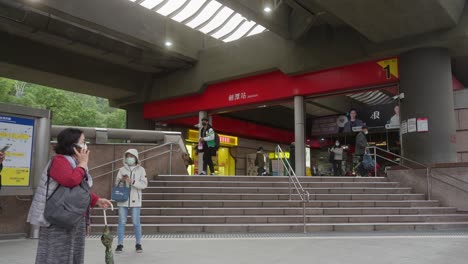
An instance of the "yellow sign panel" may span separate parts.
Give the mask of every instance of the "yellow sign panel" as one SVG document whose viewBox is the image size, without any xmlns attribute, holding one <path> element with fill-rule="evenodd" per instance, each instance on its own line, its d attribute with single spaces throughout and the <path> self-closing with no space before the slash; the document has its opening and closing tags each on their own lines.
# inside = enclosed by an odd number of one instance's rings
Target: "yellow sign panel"
<svg viewBox="0 0 468 264">
<path fill-rule="evenodd" d="M 382 68 L 386 73 L 386 75 L 387 79 L 391 79 L 392 76 L 399 78 L 398 65 L 398 59 L 396 58 L 391 58 L 393 59 L 389 59 L 376 62 L 382 67 Z"/>
<path fill-rule="evenodd" d="M 238 137 L 231 136 L 220 134 L 218 134 L 220 139 L 220 145 L 229 147 L 238 146 Z M 199 131 L 190 129 L 188 132 L 188 141 L 194 142 L 198 142 L 199 138 Z"/>
<path fill-rule="evenodd" d="M 269 155 L 269 159 L 278 159 L 278 155 L 276 153 L 272 152 L 267 155 Z M 290 157 L 290 152 L 283 152 L 285 153 L 281 153 L 280 155 L 282 158 L 286 158 L 289 159 Z"/>
<path fill-rule="evenodd" d="M 29 184 L 29 178 L 30 172 L 29 168 L 4 168 L 1 173 L 2 175 L 2 183 L 3 185 L 12 186 L 28 186 Z"/>
</svg>

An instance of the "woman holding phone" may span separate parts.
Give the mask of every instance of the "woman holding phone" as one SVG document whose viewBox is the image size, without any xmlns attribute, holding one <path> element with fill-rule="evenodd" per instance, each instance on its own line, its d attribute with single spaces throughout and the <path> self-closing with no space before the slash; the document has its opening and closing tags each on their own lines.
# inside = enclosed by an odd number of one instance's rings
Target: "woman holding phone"
<svg viewBox="0 0 468 264">
<path fill-rule="evenodd" d="M 122 184 L 127 187 L 131 188 L 129 198 L 127 201 L 118 203 L 119 213 L 118 236 L 118 244 L 116 249 L 116 253 L 121 253 L 123 250 L 123 243 L 125 230 L 125 226 L 127 221 L 128 210 L 131 209 L 131 214 L 134 230 L 136 242 L 135 248 L 137 253 L 141 253 L 143 251 L 141 243 L 142 231 L 140 221 L 140 211 L 142 204 L 142 190 L 147 187 L 147 181 L 145 169 L 140 164 L 138 152 L 136 149 L 128 149 L 124 154 L 123 162 L 124 166 L 120 168 L 115 182 L 116 186 Z"/>
</svg>

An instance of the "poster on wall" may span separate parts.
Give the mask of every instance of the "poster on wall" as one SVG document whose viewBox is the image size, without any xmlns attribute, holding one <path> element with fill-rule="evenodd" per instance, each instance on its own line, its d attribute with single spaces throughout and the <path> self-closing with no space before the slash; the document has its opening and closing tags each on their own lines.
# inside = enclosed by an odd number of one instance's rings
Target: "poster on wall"
<svg viewBox="0 0 468 264">
<path fill-rule="evenodd" d="M 11 116 L 0 115 L 0 149 L 7 147 L 9 148 L 5 151 L 6 157 L 3 163 L 2 178 L 2 185 L 12 187 L 29 187 L 30 180 L 33 144 L 34 128 L 34 119 L 22 118 Z"/>
<path fill-rule="evenodd" d="M 407 121 L 402 121 L 401 123 L 400 130 L 402 135 L 406 134 L 408 132 L 408 128 Z"/>
<path fill-rule="evenodd" d="M 355 108 L 351 108 L 346 114 L 317 118 L 312 120 L 312 135 L 314 136 L 335 134 L 342 133 L 346 133 L 359 132 L 364 124 L 370 127 L 384 127 L 387 129 L 400 129 L 400 116 L 399 105 L 391 104 L 383 104 L 381 105 L 370 105 L 365 107 Z"/>
<path fill-rule="evenodd" d="M 427 132 L 429 131 L 428 126 L 428 118 L 417 118 L 417 131 L 420 132 Z"/>
<path fill-rule="evenodd" d="M 408 122 L 408 133 L 415 132 L 417 131 L 417 123 L 416 118 L 410 118 L 412 119 L 408 119 L 407 124 Z"/>
</svg>

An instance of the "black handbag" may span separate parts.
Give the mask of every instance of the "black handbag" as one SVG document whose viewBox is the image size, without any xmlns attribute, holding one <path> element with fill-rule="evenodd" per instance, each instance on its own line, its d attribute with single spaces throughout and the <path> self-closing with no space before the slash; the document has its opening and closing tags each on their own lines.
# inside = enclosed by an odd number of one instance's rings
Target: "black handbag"
<svg viewBox="0 0 468 264">
<path fill-rule="evenodd" d="M 85 213 L 89 208 L 91 199 L 90 194 L 90 188 L 84 177 L 80 184 L 72 188 L 65 187 L 59 184 L 49 198 L 48 194 L 50 177 L 50 166 L 47 174 L 48 178 L 47 180 L 46 203 L 44 213 L 44 218 L 53 225 L 69 230 L 75 227 L 80 220 L 84 218 Z"/>
</svg>

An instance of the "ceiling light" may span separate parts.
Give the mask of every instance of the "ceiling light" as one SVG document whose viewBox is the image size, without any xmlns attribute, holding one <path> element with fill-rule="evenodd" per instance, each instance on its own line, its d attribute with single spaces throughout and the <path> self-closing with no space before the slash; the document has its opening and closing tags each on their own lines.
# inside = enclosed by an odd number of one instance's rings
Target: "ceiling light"
<svg viewBox="0 0 468 264">
<path fill-rule="evenodd" d="M 166 47 L 170 47 L 174 44 L 170 41 L 166 41 L 165 44 Z"/>
<path fill-rule="evenodd" d="M 264 9 L 264 12 L 267 13 L 271 13 L 272 12 L 272 8 L 270 6 L 266 6 Z"/>
</svg>

